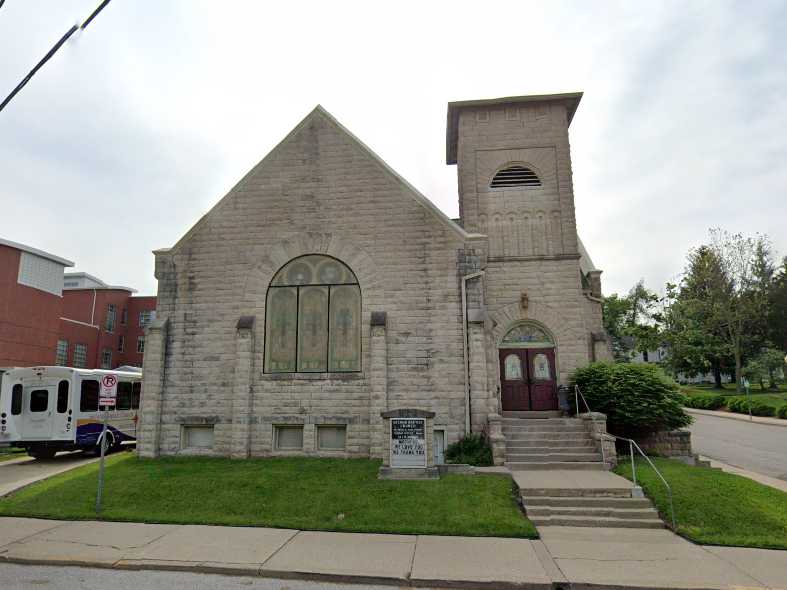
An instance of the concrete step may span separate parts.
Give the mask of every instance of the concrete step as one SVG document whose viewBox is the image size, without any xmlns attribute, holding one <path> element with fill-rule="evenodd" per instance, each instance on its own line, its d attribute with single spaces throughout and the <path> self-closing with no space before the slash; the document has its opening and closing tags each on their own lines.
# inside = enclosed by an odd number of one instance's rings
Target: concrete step
<svg viewBox="0 0 787 590">
<path fill-rule="evenodd" d="M 579 431 L 567 433 L 566 432 L 527 432 L 505 433 L 504 435 L 507 441 L 521 441 L 536 440 L 540 441 L 585 440 L 593 440 L 591 435 L 584 431 Z"/>
<path fill-rule="evenodd" d="M 562 433 L 575 432 L 588 432 L 583 424 L 542 424 L 543 421 L 534 422 L 528 425 L 516 424 L 503 424 L 502 429 L 504 433 L 509 432 L 558 432 Z"/>
<path fill-rule="evenodd" d="M 530 437 L 526 438 L 512 437 L 506 440 L 506 444 L 510 446 L 521 447 L 576 447 L 595 446 L 596 442 L 589 436 L 575 436 L 563 438 Z"/>
<path fill-rule="evenodd" d="M 599 462 L 603 461 L 600 453 L 590 452 L 592 453 L 550 453 L 534 454 L 514 453 L 506 452 L 506 462 Z"/>
<path fill-rule="evenodd" d="M 533 419 L 523 418 L 508 418 L 504 417 L 501 422 L 506 425 L 525 425 L 523 426 L 532 425 L 534 426 L 539 425 L 572 425 L 583 424 L 583 422 L 577 419 L 561 417 L 562 418 L 537 418 Z"/>
<path fill-rule="evenodd" d="M 505 419 L 511 418 L 522 419 L 542 419 L 559 418 L 563 416 L 563 412 L 556 410 L 554 411 L 503 411 L 501 415 Z"/>
<path fill-rule="evenodd" d="M 626 509 L 602 507 L 569 507 L 561 506 L 557 507 L 545 506 L 529 506 L 525 505 L 526 511 L 529 518 L 534 517 L 610 517 L 624 519 L 659 519 L 658 513 L 654 508 Z"/>
<path fill-rule="evenodd" d="M 557 516 L 553 517 L 529 517 L 535 526 L 563 526 L 586 527 L 621 528 L 631 528 L 654 529 L 664 528 L 664 523 L 659 519 L 636 519 L 605 517 L 582 517 Z"/>
<path fill-rule="evenodd" d="M 508 468 L 515 471 L 520 470 L 605 470 L 605 465 L 600 462 L 546 462 L 524 461 L 506 461 L 505 464 Z"/>
<path fill-rule="evenodd" d="M 510 445 L 506 444 L 506 451 L 508 454 L 525 455 L 538 455 L 556 453 L 581 454 L 592 453 L 596 453 L 595 445 L 590 444 L 574 446 L 542 446 Z"/>
<path fill-rule="evenodd" d="M 525 506 L 549 506 L 556 507 L 560 506 L 571 507 L 605 507 L 627 509 L 652 508 L 652 504 L 650 500 L 646 498 L 616 497 L 589 497 L 575 496 L 571 497 L 561 496 L 527 496 L 523 495 L 522 499 Z"/>
<path fill-rule="evenodd" d="M 520 495 L 531 499 L 536 497 L 548 499 L 563 498 L 567 498 L 576 499 L 580 498 L 587 499 L 631 499 L 631 488 L 617 487 L 611 488 L 520 488 Z"/>
</svg>

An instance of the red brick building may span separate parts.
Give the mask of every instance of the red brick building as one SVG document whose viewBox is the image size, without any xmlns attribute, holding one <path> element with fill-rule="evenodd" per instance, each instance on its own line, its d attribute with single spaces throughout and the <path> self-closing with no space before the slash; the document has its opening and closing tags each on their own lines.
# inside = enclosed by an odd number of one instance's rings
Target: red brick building
<svg viewBox="0 0 787 590">
<path fill-rule="evenodd" d="M 17 366 L 54 365 L 62 312 L 62 293 L 64 268 L 74 266 L 73 262 L 47 253 L 37 249 L 0 238 L 0 367 Z"/>
<path fill-rule="evenodd" d="M 144 349 L 145 327 L 155 316 L 156 296 L 133 297 L 134 290 L 128 287 L 110 285 L 86 273 L 63 273 L 66 266 L 74 266 L 72 262 L 20 244 L 0 239 L 0 367 L 44 365 L 62 365 L 85 368 L 115 368 L 128 365 L 142 367 Z"/>
</svg>

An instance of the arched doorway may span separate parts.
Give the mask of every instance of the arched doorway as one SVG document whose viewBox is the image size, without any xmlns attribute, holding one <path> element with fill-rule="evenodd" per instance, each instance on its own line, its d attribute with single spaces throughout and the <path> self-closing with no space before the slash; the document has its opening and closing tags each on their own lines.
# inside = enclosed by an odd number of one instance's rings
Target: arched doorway
<svg viewBox="0 0 787 590">
<path fill-rule="evenodd" d="M 531 321 L 524 321 L 516 324 L 507 331 L 501 340 L 499 347 L 501 394 L 502 411 L 541 411 L 558 409 L 555 362 L 555 345 L 553 337 L 538 323 Z"/>
</svg>

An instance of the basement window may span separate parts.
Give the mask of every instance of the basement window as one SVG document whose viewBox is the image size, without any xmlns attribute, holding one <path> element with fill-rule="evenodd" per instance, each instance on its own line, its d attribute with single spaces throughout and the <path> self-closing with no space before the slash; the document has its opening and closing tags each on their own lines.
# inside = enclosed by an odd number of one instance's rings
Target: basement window
<svg viewBox="0 0 787 590">
<path fill-rule="evenodd" d="M 275 450 L 303 450 L 303 426 L 298 425 L 296 426 L 275 426 Z"/>
<path fill-rule="evenodd" d="M 520 165 L 511 165 L 498 171 L 493 178 L 490 185 L 491 188 L 541 187 L 542 185 L 541 181 L 533 170 L 527 167 Z"/>
<path fill-rule="evenodd" d="M 317 435 L 318 449 L 322 451 L 341 451 L 345 450 L 346 444 L 346 426 L 317 426 Z"/>
<path fill-rule="evenodd" d="M 198 426 L 183 426 L 183 449 L 213 449 L 215 438 L 213 425 L 200 425 Z"/>
</svg>

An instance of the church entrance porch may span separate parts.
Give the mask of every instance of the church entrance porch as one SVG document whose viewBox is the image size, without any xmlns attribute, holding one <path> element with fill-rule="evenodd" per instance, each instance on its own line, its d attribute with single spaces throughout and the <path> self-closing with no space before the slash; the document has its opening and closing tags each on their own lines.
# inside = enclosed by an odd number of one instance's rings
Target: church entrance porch
<svg viewBox="0 0 787 590">
<path fill-rule="evenodd" d="M 558 409 L 558 403 L 554 370 L 554 349 L 499 349 L 501 384 L 501 398 L 503 411 L 545 411 Z"/>
</svg>

